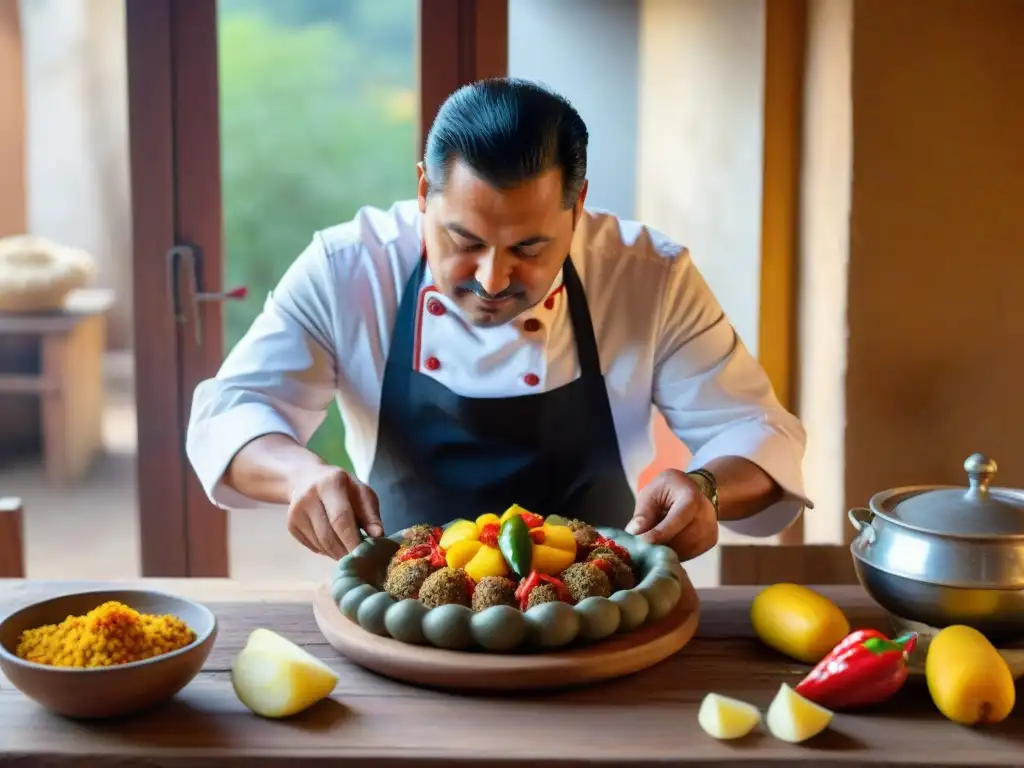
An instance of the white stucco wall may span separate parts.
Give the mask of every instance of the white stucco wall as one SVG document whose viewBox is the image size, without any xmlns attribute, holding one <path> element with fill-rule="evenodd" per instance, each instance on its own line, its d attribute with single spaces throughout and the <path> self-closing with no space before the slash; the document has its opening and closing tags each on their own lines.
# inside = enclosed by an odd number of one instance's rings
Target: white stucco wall
<svg viewBox="0 0 1024 768">
<path fill-rule="evenodd" d="M 571 101 L 587 124 L 590 136 L 588 155 L 588 206 L 606 209 L 628 219 L 636 216 L 636 184 L 638 97 L 638 28 L 639 0 L 509 0 L 509 75 L 540 81 L 559 92 Z"/>
<path fill-rule="evenodd" d="M 638 215 L 643 221 L 685 244 L 748 348 L 756 355 L 758 348 L 760 299 L 763 145 L 765 0 L 642 0 L 640 31 L 640 106 L 639 110 Z"/>
</svg>

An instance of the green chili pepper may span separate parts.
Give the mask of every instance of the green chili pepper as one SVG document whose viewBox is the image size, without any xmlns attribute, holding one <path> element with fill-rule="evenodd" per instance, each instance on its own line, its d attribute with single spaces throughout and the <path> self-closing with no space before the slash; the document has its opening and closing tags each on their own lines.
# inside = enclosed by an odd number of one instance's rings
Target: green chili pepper
<svg viewBox="0 0 1024 768">
<path fill-rule="evenodd" d="M 498 548 L 510 568 L 520 577 L 525 577 L 530 573 L 532 556 L 532 542 L 526 522 L 518 515 L 512 515 L 501 526 L 498 538 Z"/>
</svg>

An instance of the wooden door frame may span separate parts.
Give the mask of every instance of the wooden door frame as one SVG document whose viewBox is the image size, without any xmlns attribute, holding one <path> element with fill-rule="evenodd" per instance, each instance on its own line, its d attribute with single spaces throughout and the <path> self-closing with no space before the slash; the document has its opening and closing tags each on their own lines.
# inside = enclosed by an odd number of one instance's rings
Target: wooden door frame
<svg viewBox="0 0 1024 768">
<path fill-rule="evenodd" d="M 201 303 L 202 344 L 195 342 L 193 317 L 183 325 L 176 321 L 166 252 L 174 246 L 189 245 L 198 256 L 198 291 L 223 291 L 223 221 L 221 192 L 216 0 L 125 0 L 134 249 L 133 255 L 138 425 L 138 491 L 143 576 L 227 577 L 229 573 L 227 515 L 209 502 L 184 454 L 186 426 L 194 387 L 217 370 L 223 358 L 222 309 L 218 302 Z M 507 69 L 507 0 L 419 0 L 420 147 L 438 107 L 452 90 L 478 77 L 504 75 Z M 190 307 L 189 296 L 183 296 L 183 307 Z"/>
<path fill-rule="evenodd" d="M 178 209 L 175 184 L 174 91 L 172 24 L 172 4 L 167 0 L 126 0 L 126 28 L 133 249 L 133 297 L 138 439 L 137 470 L 142 576 L 188 576 L 188 530 L 184 519 L 186 463 L 180 392 L 180 344 L 167 277 L 166 252 L 178 239 Z"/>
</svg>

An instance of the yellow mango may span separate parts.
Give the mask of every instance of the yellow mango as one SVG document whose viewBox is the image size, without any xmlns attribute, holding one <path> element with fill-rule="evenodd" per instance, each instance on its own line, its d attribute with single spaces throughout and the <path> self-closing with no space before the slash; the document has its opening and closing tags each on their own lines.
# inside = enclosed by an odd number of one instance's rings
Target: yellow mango
<svg viewBox="0 0 1024 768">
<path fill-rule="evenodd" d="M 531 568 L 545 574 L 556 576 L 575 561 L 576 553 L 576 542 L 569 528 L 544 524 L 538 530 L 543 534 L 543 543 L 533 543 L 531 562 Z"/>
<path fill-rule="evenodd" d="M 929 692 L 936 706 L 943 715 L 954 722 L 967 726 L 1000 722 L 1009 716 L 1015 705 L 1015 687 L 1013 675 L 1006 661 L 985 636 L 975 629 L 964 625 L 954 625 L 942 629 L 930 643 L 927 653 L 925 671 Z"/>
<path fill-rule="evenodd" d="M 495 514 L 491 513 L 487 513 L 479 516 L 475 521 L 478 528 L 482 530 L 486 525 L 500 525 L 501 519 Z"/>
<path fill-rule="evenodd" d="M 561 550 L 550 546 L 534 544 L 532 554 L 531 569 L 545 574 L 557 576 L 575 561 L 575 553 L 571 551 Z"/>
<path fill-rule="evenodd" d="M 446 562 L 448 567 L 454 569 L 464 568 L 470 562 L 480 549 L 483 546 L 481 542 L 474 540 L 462 540 L 454 543 L 451 547 L 446 550 Z"/>
<path fill-rule="evenodd" d="M 517 504 L 513 504 L 503 513 L 499 519 L 501 523 L 503 523 L 513 516 L 521 514 L 528 511 Z"/>
<path fill-rule="evenodd" d="M 543 533 L 545 545 L 561 550 L 572 551 L 574 558 L 576 550 L 576 541 L 571 529 L 565 526 L 557 525 L 552 525 L 545 523 L 540 528 Z"/>
<path fill-rule="evenodd" d="M 485 545 L 480 548 L 469 562 L 464 566 L 464 570 L 474 582 L 478 583 L 484 578 L 490 576 L 508 576 L 509 568 L 503 556 L 497 548 Z"/>
<path fill-rule="evenodd" d="M 458 520 L 448 527 L 442 535 L 439 542 L 439 546 L 446 550 L 457 542 L 467 540 L 478 540 L 479 532 L 475 522 L 467 520 Z"/>
<path fill-rule="evenodd" d="M 756 596 L 751 607 L 751 621 L 755 632 L 762 642 L 776 650 L 799 661 L 812 665 L 818 662 L 850 632 L 850 625 L 844 614 L 831 600 L 804 586 L 786 583 L 781 583 L 767 587 Z"/>
</svg>

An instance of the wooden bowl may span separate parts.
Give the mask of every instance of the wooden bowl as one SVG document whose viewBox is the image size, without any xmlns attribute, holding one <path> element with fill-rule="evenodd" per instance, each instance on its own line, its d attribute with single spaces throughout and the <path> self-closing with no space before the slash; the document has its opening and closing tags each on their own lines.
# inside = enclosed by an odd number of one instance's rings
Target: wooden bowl
<svg viewBox="0 0 1024 768">
<path fill-rule="evenodd" d="M 170 699 L 199 673 L 212 648 L 217 632 L 216 618 L 208 608 L 186 599 L 158 592 L 138 590 L 103 590 L 63 595 L 24 607 L 0 621 L 0 670 L 19 691 L 51 711 L 72 718 L 108 718 L 134 714 Z M 24 630 L 61 622 L 69 616 L 83 615 L 107 601 L 117 601 L 145 614 L 171 614 L 186 622 L 196 635 L 195 641 L 183 648 L 150 659 L 107 667 L 81 669 L 49 666 L 23 660 L 16 655 L 18 640 Z"/>
</svg>

